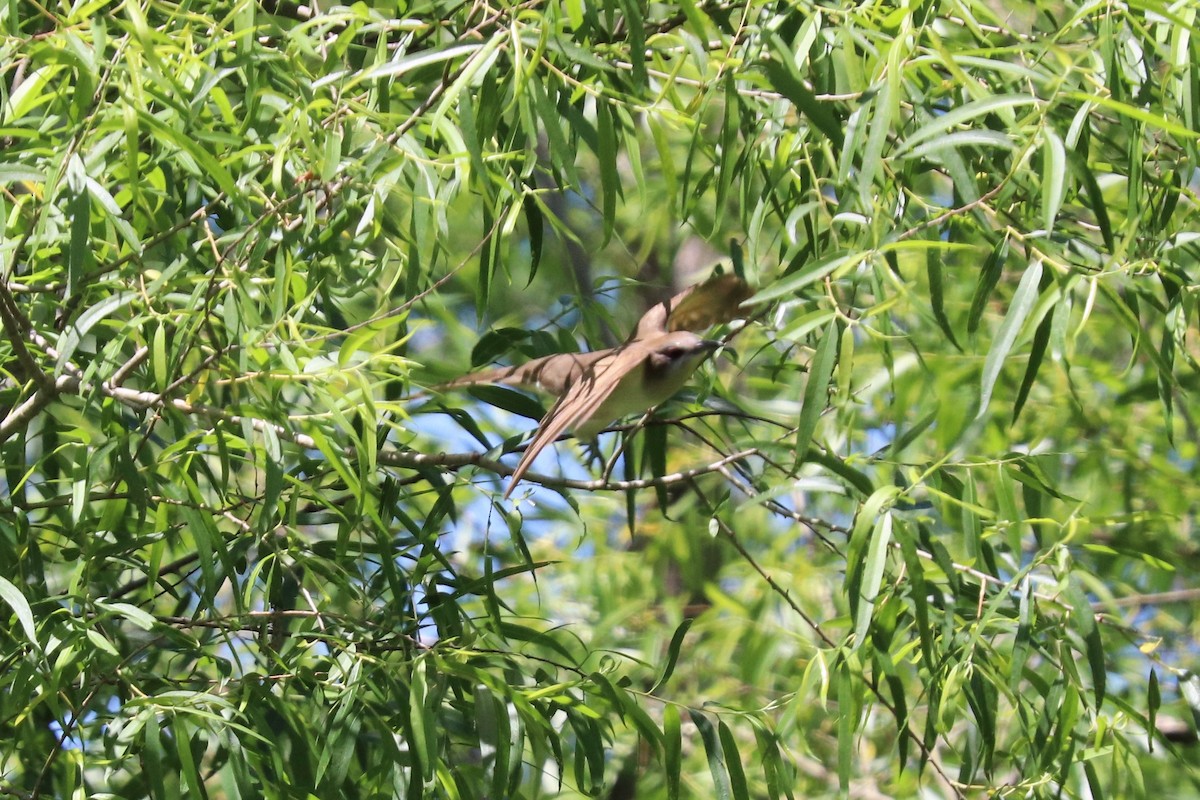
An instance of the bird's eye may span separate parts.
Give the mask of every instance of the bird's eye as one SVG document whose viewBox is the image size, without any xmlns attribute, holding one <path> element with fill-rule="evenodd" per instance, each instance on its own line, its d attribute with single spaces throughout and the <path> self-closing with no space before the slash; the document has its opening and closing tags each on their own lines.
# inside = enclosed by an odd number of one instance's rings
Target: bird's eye
<svg viewBox="0 0 1200 800">
<path fill-rule="evenodd" d="M 685 353 L 685 349 L 675 346 L 677 347 L 669 347 L 663 351 L 663 355 L 670 360 L 675 360 L 681 358 Z"/>
</svg>

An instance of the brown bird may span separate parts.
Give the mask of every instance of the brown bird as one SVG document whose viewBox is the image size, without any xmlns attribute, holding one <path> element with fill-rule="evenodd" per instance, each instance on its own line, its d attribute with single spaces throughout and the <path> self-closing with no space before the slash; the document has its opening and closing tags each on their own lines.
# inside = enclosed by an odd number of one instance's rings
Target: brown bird
<svg viewBox="0 0 1200 800">
<path fill-rule="evenodd" d="M 630 337 L 619 346 L 585 353 L 549 355 L 518 366 L 483 370 L 444 384 L 441 388 L 497 383 L 539 389 L 557 397 L 519 461 L 504 497 L 508 497 L 539 453 L 568 428 L 582 438 L 592 438 L 611 422 L 634 413 L 643 413 L 667 399 L 681 389 L 695 369 L 721 343 L 701 338 L 696 332 L 736 318 L 739 306 L 753 293 L 745 281 L 733 274 L 716 275 L 652 307 L 643 315 Z"/>
</svg>

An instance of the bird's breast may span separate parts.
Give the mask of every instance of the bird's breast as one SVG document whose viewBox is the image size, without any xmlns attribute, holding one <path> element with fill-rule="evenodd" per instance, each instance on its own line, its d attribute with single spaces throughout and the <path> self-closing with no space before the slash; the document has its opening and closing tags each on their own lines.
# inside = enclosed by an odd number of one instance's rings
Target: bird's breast
<svg viewBox="0 0 1200 800">
<path fill-rule="evenodd" d="M 614 421 L 635 414 L 641 414 L 667 400 L 683 387 L 695 367 L 698 360 L 689 369 L 651 370 L 643 363 L 634 368 L 622 378 L 613 392 L 596 410 L 590 417 L 575 426 L 575 434 L 582 438 L 592 438 Z"/>
</svg>

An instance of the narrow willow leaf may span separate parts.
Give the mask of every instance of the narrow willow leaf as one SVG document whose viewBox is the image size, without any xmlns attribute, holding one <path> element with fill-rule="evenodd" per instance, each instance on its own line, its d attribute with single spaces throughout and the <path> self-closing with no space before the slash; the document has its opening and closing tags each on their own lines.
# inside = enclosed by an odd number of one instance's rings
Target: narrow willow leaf
<svg viewBox="0 0 1200 800">
<path fill-rule="evenodd" d="M 905 153 L 900 160 L 918 159 L 934 156 L 944 162 L 960 158 L 957 148 L 985 146 L 1006 150 L 1015 150 L 1017 146 L 1012 137 L 1005 133 L 996 131 L 971 130 L 951 133 L 924 143 Z M 947 170 L 951 169 L 951 165 L 947 163 Z M 955 185 L 959 186 L 959 181 L 955 179 Z"/>
<path fill-rule="evenodd" d="M 2 116 L 7 120 L 6 124 L 19 120 L 35 108 L 44 102 L 43 90 L 57 73 L 64 69 L 65 65 L 61 64 L 51 64 L 37 68 L 18 82 L 4 104 L 5 108 Z"/>
<path fill-rule="evenodd" d="M 483 241 L 487 242 L 481 252 L 477 283 L 477 291 L 475 297 L 476 316 L 478 321 L 482 320 L 487 307 L 487 302 L 490 295 L 490 288 L 493 272 L 497 265 L 492 244 L 492 240 L 501 238 L 496 234 L 496 224 L 490 204 L 485 204 L 481 210 L 482 231 Z"/>
<path fill-rule="evenodd" d="M 178 714 L 173 718 L 172 731 L 177 755 L 179 760 L 180 780 L 189 788 L 188 795 L 196 797 L 205 797 L 204 784 L 200 777 L 191 748 L 190 725 Z"/>
<path fill-rule="evenodd" d="M 165 772 L 163 765 L 163 758 L 165 754 L 163 750 L 158 714 L 151 712 L 138 714 L 145 719 L 142 741 L 141 763 L 154 797 L 161 797 L 170 800 L 179 796 L 178 784 L 172 781 L 172 793 L 166 791 Z"/>
<path fill-rule="evenodd" d="M 668 427 L 664 425 L 652 425 L 642 430 L 642 448 L 643 474 L 648 474 L 654 478 L 661 478 L 667 473 L 667 459 Z M 655 484 L 654 489 L 659 508 L 666 512 L 670 502 L 668 487 L 664 484 Z"/>
<path fill-rule="evenodd" d="M 899 112 L 901 65 L 901 58 L 905 48 L 903 42 L 907 37 L 899 37 L 890 44 L 886 74 L 878 93 L 870 104 L 869 130 L 864 148 L 860 152 L 860 163 L 857 176 L 857 187 L 862 208 L 869 209 L 876 200 L 876 184 L 882 171 L 882 158 L 885 145 L 896 124 L 895 120 Z"/>
<path fill-rule="evenodd" d="M 980 545 L 983 530 L 980 516 L 976 478 L 974 470 L 968 470 L 963 480 L 961 500 L 962 504 L 960 511 L 960 525 L 964 551 L 971 562 L 977 561 L 980 553 Z"/>
<path fill-rule="evenodd" d="M 901 429 L 896 437 L 884 448 L 891 458 L 897 458 L 911 444 L 931 427 L 937 421 L 940 410 L 940 404 L 935 399 L 933 409 L 909 428 Z"/>
<path fill-rule="evenodd" d="M 726 769 L 723 750 L 712 724 L 702 712 L 689 709 L 689 714 L 701 737 L 706 752 L 708 765 L 714 784 L 714 791 L 713 796 L 719 800 L 732 800 L 732 789 L 729 776 Z"/>
<path fill-rule="evenodd" d="M 737 170 L 738 139 L 741 105 L 737 91 L 737 84 L 732 75 L 728 74 L 724 82 L 724 114 L 720 135 L 720 147 L 715 168 L 717 183 L 714 205 L 715 217 L 713 225 L 719 229 L 728 201 L 730 189 Z"/>
<path fill-rule="evenodd" d="M 749 800 L 750 795 L 740 753 L 732 732 L 723 720 L 718 720 L 719 737 L 730 782 L 731 789 L 735 800 Z"/>
<path fill-rule="evenodd" d="M 859 649 L 866 640 L 868 629 L 871 623 L 874 606 L 880 590 L 892 533 L 893 519 L 891 512 L 885 511 L 874 526 L 864 568 L 859 594 L 860 600 L 857 606 L 854 648 Z"/>
<path fill-rule="evenodd" d="M 499 386 L 480 385 L 469 387 L 468 394 L 489 405 L 520 416 L 537 421 L 545 416 L 546 410 L 543 404 L 531 396 L 518 391 Z"/>
<path fill-rule="evenodd" d="M 1175 122 L 1163 115 L 1099 94 L 1085 94 L 1078 92 L 1067 92 L 1062 97 L 1079 102 L 1087 102 L 1102 106 L 1117 113 L 1123 119 L 1127 118 L 1159 129 L 1181 139 L 1193 141 L 1200 137 L 1200 133 Z"/>
<path fill-rule="evenodd" d="M 1115 249 L 1114 236 L 1103 193 L 1087 160 L 1079 151 L 1074 149 L 1068 152 L 1068 162 L 1076 178 L 1083 183 L 1096 224 L 1099 228 L 1106 247 L 1111 254 Z"/>
<path fill-rule="evenodd" d="M 891 694 L 899 733 L 897 738 L 898 770 L 902 773 L 907 763 L 911 737 L 905 734 L 909 724 L 907 702 L 904 683 L 898 675 L 887 675 L 887 681 Z"/>
<path fill-rule="evenodd" d="M 811 362 L 803 396 L 802 404 L 795 442 L 795 452 L 798 457 L 803 457 L 812 441 L 820 415 L 826 407 L 829 382 L 832 376 L 838 345 L 840 329 L 835 319 L 827 325 L 821 341 Z"/>
<path fill-rule="evenodd" d="M 646 32 L 647 26 L 643 9 L 643 4 L 638 0 L 622 0 L 625 22 L 626 40 L 624 44 L 631 64 L 634 83 L 639 86 L 643 86 L 647 83 L 646 56 Z"/>
<path fill-rule="evenodd" d="M 1066 585 L 1063 595 L 1071 607 L 1071 621 L 1076 633 L 1083 641 L 1089 669 L 1092 679 L 1093 691 L 1096 699 L 1095 708 L 1099 709 L 1103 702 L 1106 689 L 1106 673 L 1105 656 L 1098 626 L 1089 600 L 1077 576 L 1072 575 Z"/>
<path fill-rule="evenodd" d="M 1019 334 L 1026 318 L 1036 303 L 1039 285 L 1043 268 L 1040 260 L 1036 260 L 1025 272 L 1017 288 L 1007 314 L 985 359 L 980 392 L 980 407 L 976 418 L 982 417 L 986 412 L 996 383 L 1005 361 Z"/>
<path fill-rule="evenodd" d="M 1159 211 L 1155 218 L 1157 232 L 1166 229 L 1177 207 L 1182 194 L 1181 176 L 1178 170 L 1173 170 L 1169 177 L 1169 182 L 1164 189 L 1163 201 Z"/>
<path fill-rule="evenodd" d="M 84 277 L 90 269 L 93 263 L 90 245 L 90 201 L 86 186 L 86 178 L 85 167 L 78 155 L 72 155 L 68 162 L 66 174 L 68 187 L 71 196 L 67 206 L 67 214 L 70 221 L 70 239 L 67 262 L 67 297 L 73 296 L 79 288 Z"/>
<path fill-rule="evenodd" d="M 600 246 L 605 246 L 611 238 L 614 229 L 618 196 L 620 192 L 620 180 L 617 172 L 616 153 L 616 137 L 614 128 L 613 111 L 607 103 L 597 102 L 595 110 L 598 130 L 597 143 L 597 159 L 600 175 L 601 200 L 603 235 Z"/>
<path fill-rule="evenodd" d="M 864 595 L 865 571 L 868 550 L 872 540 L 872 534 L 876 529 L 885 507 L 893 501 L 899 491 L 897 487 L 889 485 L 877 489 L 860 507 L 856 516 L 846 558 L 847 569 L 846 590 L 851 612 L 857 619 L 860 603 Z"/>
<path fill-rule="evenodd" d="M 1006 94 L 993 96 L 965 104 L 945 114 L 934 117 L 924 126 L 905 139 L 893 154 L 893 158 L 898 158 L 923 142 L 941 136 L 959 126 L 983 116 L 1022 105 L 1037 104 L 1038 98 L 1028 94 Z"/>
<path fill-rule="evenodd" d="M 910 529 L 906 527 L 900 530 L 897 538 L 904 560 L 907 578 L 910 588 L 908 599 L 913 611 L 913 616 L 917 623 L 917 632 L 922 657 L 926 663 L 934 663 L 933 647 L 934 635 L 930 626 L 930 595 L 926 587 L 924 566 L 917 550 L 917 542 Z"/>
<path fill-rule="evenodd" d="M 460 95 L 458 107 L 458 116 L 463 142 L 468 152 L 468 156 L 475 185 L 485 192 L 489 190 L 491 184 L 486 180 L 487 170 L 483 158 L 483 150 L 485 142 L 481 140 L 481 136 L 476 124 L 476 111 L 475 102 L 470 91 Z"/>
<path fill-rule="evenodd" d="M 1104 790 L 1109 781 L 1105 780 L 1101 780 L 1095 768 L 1094 758 L 1083 761 L 1084 772 L 1090 791 L 1090 796 L 1096 800 L 1104 800 L 1106 795 Z"/>
<path fill-rule="evenodd" d="M 802 268 L 797 272 L 788 275 L 766 287 L 744 303 L 751 306 L 777 299 L 794 296 L 804 287 L 821 280 L 840 269 L 854 266 L 861 262 L 865 254 L 841 251 Z"/>
<path fill-rule="evenodd" d="M 967 330 L 969 334 L 974 334 L 978 329 L 984 310 L 993 290 L 1002 274 L 1009 247 L 1009 237 L 1004 237 L 994 247 L 980 272 L 967 320 Z"/>
<path fill-rule="evenodd" d="M 803 457 L 804 462 L 818 464 L 844 480 L 849 485 L 853 487 L 864 496 L 870 496 L 874 490 L 874 485 L 869 477 L 864 473 L 851 467 L 847 462 L 837 455 L 810 446 Z"/>
<path fill-rule="evenodd" d="M 1093 683 L 1095 699 L 1095 706 L 1098 710 L 1103 704 L 1106 694 L 1107 674 L 1106 657 L 1099 627 L 1094 625 L 1085 640 L 1085 648 Z"/>
<path fill-rule="evenodd" d="M 654 695 L 663 687 L 670 678 L 677 663 L 684 639 L 695 618 L 688 618 L 681 623 L 674 633 L 667 652 L 667 661 L 659 678 L 648 693 Z"/>
<path fill-rule="evenodd" d="M 993 768 L 996 742 L 997 692 L 992 684 L 977 671 L 973 671 L 966 683 L 966 698 L 976 720 L 980 738 L 980 753 L 984 774 L 990 779 Z"/>
<path fill-rule="evenodd" d="M 776 34 L 771 34 L 769 40 L 773 56 L 763 64 L 770 85 L 793 104 L 835 148 L 834 154 L 836 159 L 838 147 L 844 138 L 839 120 L 833 114 L 830 105 L 817 99 L 816 95 L 807 88 L 793 65 L 793 59 L 790 47 L 780 40 Z"/>
<path fill-rule="evenodd" d="M 930 302 L 935 320 L 955 349 L 962 350 L 957 341 L 952 327 L 946 314 L 944 304 L 944 291 L 942 271 L 942 255 L 940 251 L 931 248 L 927 253 L 926 258 L 927 275 L 929 284 Z"/>
<path fill-rule="evenodd" d="M 635 727 L 642 739 L 660 755 L 664 752 L 664 737 L 655 720 L 640 706 L 635 698 L 627 692 L 614 690 L 625 719 Z"/>
<path fill-rule="evenodd" d="M 546 153 L 556 174 L 562 176 L 574 186 L 579 183 L 575 167 L 576 155 L 574 149 L 569 145 L 562 127 L 564 121 L 558 109 L 547 94 L 546 89 L 540 81 L 529 81 L 525 84 L 546 136 Z"/>
<path fill-rule="evenodd" d="M 1054 318 L 1052 314 L 1046 314 L 1036 329 L 1031 344 L 1029 360 L 1016 397 L 1011 422 L 1016 422 L 1032 388 L 1049 345 Z M 1048 271 L 1041 282 L 1040 290 L 1045 290 L 1052 280 Z"/>
<path fill-rule="evenodd" d="M 841 338 L 841 343 L 837 360 L 836 396 L 842 404 L 853 396 L 853 373 L 854 357 L 856 346 L 856 339 L 852 331 L 847 331 Z"/>
<path fill-rule="evenodd" d="M 838 669 L 838 723 L 837 727 L 838 747 L 838 772 L 839 786 L 843 794 L 848 793 L 852 772 L 855 736 L 857 725 L 856 704 L 854 700 L 854 678 L 848 666 L 844 662 Z"/>
<path fill-rule="evenodd" d="M 36 628 L 31 608 L 23 593 L 11 582 L 0 575 L 0 599 L 7 603 L 15 614 L 27 639 L 33 644 L 40 653 L 41 647 L 36 636 Z"/>
<path fill-rule="evenodd" d="M 422 774 L 426 776 L 433 776 L 437 758 L 437 728 L 430 702 L 427 672 L 428 659 L 419 659 L 413 666 L 409 691 L 409 720 L 413 736 L 411 747 L 418 760 Z"/>
<path fill-rule="evenodd" d="M 1189 707 L 1193 715 L 1194 726 L 1200 727 L 1200 676 L 1188 670 L 1184 670 L 1177 673 L 1180 694 Z"/>
<path fill-rule="evenodd" d="M 649 116 L 643 121 L 649 128 L 654 141 L 657 152 L 660 175 L 664 185 L 664 195 L 669 198 L 675 198 L 677 190 L 678 181 L 675 169 L 675 157 L 671 150 L 671 144 L 662 120 L 654 116 Z"/>
<path fill-rule="evenodd" d="M 664 766 L 667 788 L 667 795 L 669 800 L 677 800 L 680 796 L 681 759 L 681 731 L 680 718 L 678 706 L 669 702 L 664 708 L 663 717 Z"/>
<path fill-rule="evenodd" d="M 1157 729 L 1157 714 L 1161 704 L 1161 695 L 1156 671 L 1151 667 L 1147 690 L 1147 746 L 1149 752 L 1153 752 Z"/>
<path fill-rule="evenodd" d="M 762 764 L 767 797 L 773 800 L 785 796 L 792 798 L 790 783 L 787 778 L 776 735 L 772 732 L 756 726 L 755 733 L 758 746 L 759 758 Z"/>
<path fill-rule="evenodd" d="M 1062 140 L 1053 129 L 1048 127 L 1043 130 L 1042 167 L 1043 165 L 1042 187 L 1043 223 L 1047 232 L 1052 230 L 1065 195 L 1067 168 L 1066 151 Z"/>
<path fill-rule="evenodd" d="M 522 204 L 527 223 L 530 249 L 530 270 L 527 285 L 531 284 L 537 273 L 542 257 L 544 233 L 544 219 L 538 202 L 534 195 L 531 193 L 524 196 Z"/>
<path fill-rule="evenodd" d="M 595 721 L 588 715 L 581 713 L 568 713 L 577 741 L 576 752 L 582 751 L 586 764 L 589 781 L 580 781 L 580 786 L 584 788 L 586 794 L 595 796 L 604 782 L 605 750 L 603 738 Z M 520 762 L 514 764 L 514 776 L 519 778 Z M 578 712 L 582 709 L 578 706 L 573 709 Z M 513 789 L 518 784 L 514 780 Z M 512 796 L 515 792 L 510 792 L 507 796 Z M 579 772 L 578 767 L 576 771 L 578 779 Z M 597 712 L 591 712 L 592 716 Z"/>
<path fill-rule="evenodd" d="M 1032 598 L 1034 583 L 1027 579 L 1020 584 L 1020 598 L 1018 606 L 1018 626 L 1016 636 L 1013 644 L 1009 680 L 1009 687 L 1014 693 L 1024 681 L 1023 673 L 1031 651 L 1032 635 L 1032 619 L 1033 607 Z"/>
<path fill-rule="evenodd" d="M 419 68 L 455 59 L 475 52 L 485 46 L 477 43 L 448 46 L 442 49 L 431 49 L 421 50 L 411 55 L 406 55 L 392 61 L 356 74 L 345 83 L 344 90 L 348 91 L 358 84 L 382 78 L 393 78 Z"/>
</svg>

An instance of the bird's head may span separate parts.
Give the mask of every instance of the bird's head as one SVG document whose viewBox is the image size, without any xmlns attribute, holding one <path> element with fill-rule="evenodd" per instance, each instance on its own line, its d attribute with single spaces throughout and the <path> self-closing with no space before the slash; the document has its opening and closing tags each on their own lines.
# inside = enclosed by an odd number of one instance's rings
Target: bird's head
<svg viewBox="0 0 1200 800">
<path fill-rule="evenodd" d="M 652 342 L 645 363 L 645 378 L 648 383 L 663 387 L 663 400 L 682 387 L 695 369 L 705 358 L 720 346 L 720 342 L 702 338 L 698 335 L 689 331 L 678 331 L 662 335 Z"/>
</svg>

